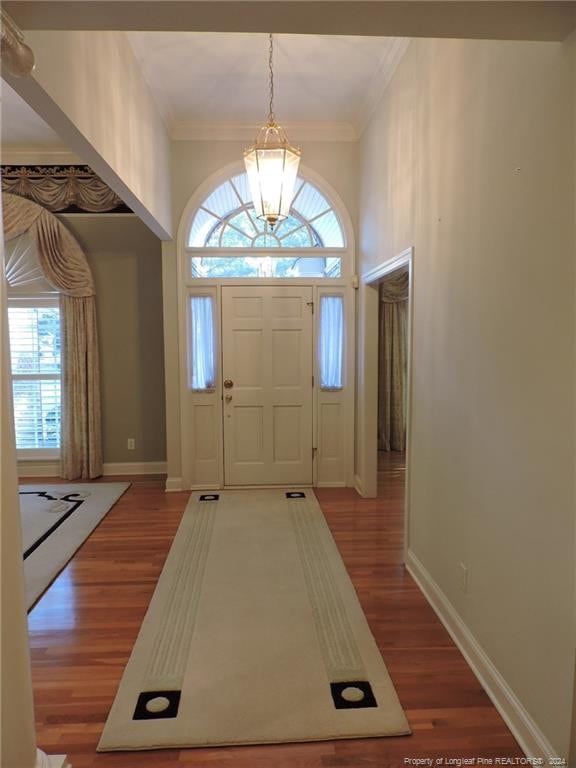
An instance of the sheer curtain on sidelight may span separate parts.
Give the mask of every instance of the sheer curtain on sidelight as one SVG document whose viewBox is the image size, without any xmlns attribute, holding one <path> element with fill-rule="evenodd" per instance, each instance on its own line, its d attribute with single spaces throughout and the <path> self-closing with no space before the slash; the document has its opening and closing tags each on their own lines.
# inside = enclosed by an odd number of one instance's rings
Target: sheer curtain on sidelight
<svg viewBox="0 0 576 768">
<path fill-rule="evenodd" d="M 190 297 L 191 349 L 191 361 L 190 382 L 192 390 L 199 391 L 212 391 L 215 386 L 214 318 L 213 305 L 213 297 L 209 295 L 199 295 Z"/>
<path fill-rule="evenodd" d="M 320 299 L 320 321 L 318 358 L 321 388 L 327 390 L 338 390 L 343 388 L 344 333 L 343 295 L 322 295 Z"/>
</svg>

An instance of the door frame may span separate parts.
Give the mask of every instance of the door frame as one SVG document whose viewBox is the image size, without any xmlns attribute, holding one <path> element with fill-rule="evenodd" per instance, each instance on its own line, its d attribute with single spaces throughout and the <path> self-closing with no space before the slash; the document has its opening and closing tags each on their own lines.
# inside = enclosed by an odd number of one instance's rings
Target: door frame
<svg viewBox="0 0 576 768">
<path fill-rule="evenodd" d="M 182 294 L 182 305 L 180 313 L 180 420 L 181 424 L 180 437 L 182 468 L 181 482 L 169 490 L 211 490 L 236 487 L 225 485 L 224 460 L 222 381 L 222 287 L 287 287 L 291 285 L 312 288 L 314 311 L 312 328 L 313 374 L 315 378 L 312 401 L 313 439 L 312 487 L 339 487 L 354 486 L 354 458 L 355 338 L 355 293 L 352 277 L 342 279 L 279 279 L 257 278 L 246 279 L 226 278 L 215 280 L 197 280 L 187 283 Z M 187 306 L 190 296 L 207 295 L 213 296 L 217 368 L 214 391 L 191 394 L 188 384 L 189 376 L 188 345 L 189 333 L 189 318 Z M 319 379 L 317 348 L 319 328 L 319 301 L 323 294 L 343 296 L 345 317 L 345 340 L 344 363 L 345 387 L 338 393 L 321 391 L 318 385 Z M 319 470 L 320 457 L 318 449 L 321 444 L 319 411 L 325 404 L 330 406 L 330 401 L 340 404 L 342 411 L 342 479 L 336 481 L 322 476 Z M 197 470 L 199 463 L 192 441 L 191 432 L 186 426 L 192 424 L 194 407 L 200 404 L 211 410 L 217 423 L 213 459 L 201 459 L 203 469 L 201 478 Z M 240 486 L 246 488 L 257 486 Z"/>
<path fill-rule="evenodd" d="M 358 493 L 365 497 L 375 497 L 377 493 L 377 432 L 378 410 L 378 337 L 379 329 L 378 284 L 385 277 L 403 267 L 407 267 L 409 276 L 408 321 L 406 431 L 406 462 L 404 516 L 404 559 L 409 547 L 410 498 L 413 434 L 413 387 L 414 323 L 414 247 L 411 246 L 362 275 L 360 286 L 359 305 L 359 328 L 358 391 L 357 410 L 358 414 L 357 437 L 357 468 L 355 483 Z"/>
</svg>

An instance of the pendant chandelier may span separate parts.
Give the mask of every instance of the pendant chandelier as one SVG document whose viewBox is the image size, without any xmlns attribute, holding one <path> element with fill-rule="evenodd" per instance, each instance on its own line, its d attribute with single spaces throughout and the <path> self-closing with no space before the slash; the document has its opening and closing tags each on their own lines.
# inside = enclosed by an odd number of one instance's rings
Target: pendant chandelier
<svg viewBox="0 0 576 768">
<path fill-rule="evenodd" d="M 279 222 L 289 215 L 301 154 L 300 149 L 290 145 L 284 130 L 276 121 L 274 111 L 273 36 L 269 33 L 269 106 L 268 123 L 261 128 L 254 145 L 244 151 L 244 160 L 249 182 L 251 195 L 257 218 L 266 221 L 271 229 Z"/>
</svg>

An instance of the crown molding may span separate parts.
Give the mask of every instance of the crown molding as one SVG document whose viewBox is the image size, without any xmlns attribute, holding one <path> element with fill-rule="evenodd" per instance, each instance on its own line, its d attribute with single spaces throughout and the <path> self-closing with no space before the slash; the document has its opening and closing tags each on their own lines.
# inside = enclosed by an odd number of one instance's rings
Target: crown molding
<svg viewBox="0 0 576 768">
<path fill-rule="evenodd" d="M 396 38 L 384 55 L 372 77 L 366 98 L 359 112 L 359 117 L 355 125 L 357 136 L 361 137 L 383 96 L 409 46 L 410 38 Z"/>
<path fill-rule="evenodd" d="M 64 148 L 35 146 L 29 146 L 31 147 L 3 145 L 0 151 L 0 160 L 3 165 L 84 165 L 85 163 L 79 156 Z"/>
<path fill-rule="evenodd" d="M 183 121 L 173 124 L 171 132 L 171 139 L 175 141 L 236 141 L 244 143 L 252 143 L 255 139 L 259 127 L 257 123 L 237 123 L 233 122 L 211 123 L 200 123 Z M 353 122 L 313 122 L 299 123 L 282 123 L 292 143 L 311 141 L 355 142 L 359 137 Z"/>
</svg>

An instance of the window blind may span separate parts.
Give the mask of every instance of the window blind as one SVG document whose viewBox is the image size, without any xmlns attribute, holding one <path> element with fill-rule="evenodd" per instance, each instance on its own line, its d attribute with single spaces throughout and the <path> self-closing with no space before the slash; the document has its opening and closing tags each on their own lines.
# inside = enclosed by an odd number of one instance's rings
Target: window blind
<svg viewBox="0 0 576 768">
<path fill-rule="evenodd" d="M 58 306 L 31 306 L 28 300 L 25 306 L 9 306 L 8 310 L 16 443 L 18 449 L 60 448 L 61 396 L 60 378 L 61 372 L 60 315 Z"/>
</svg>

